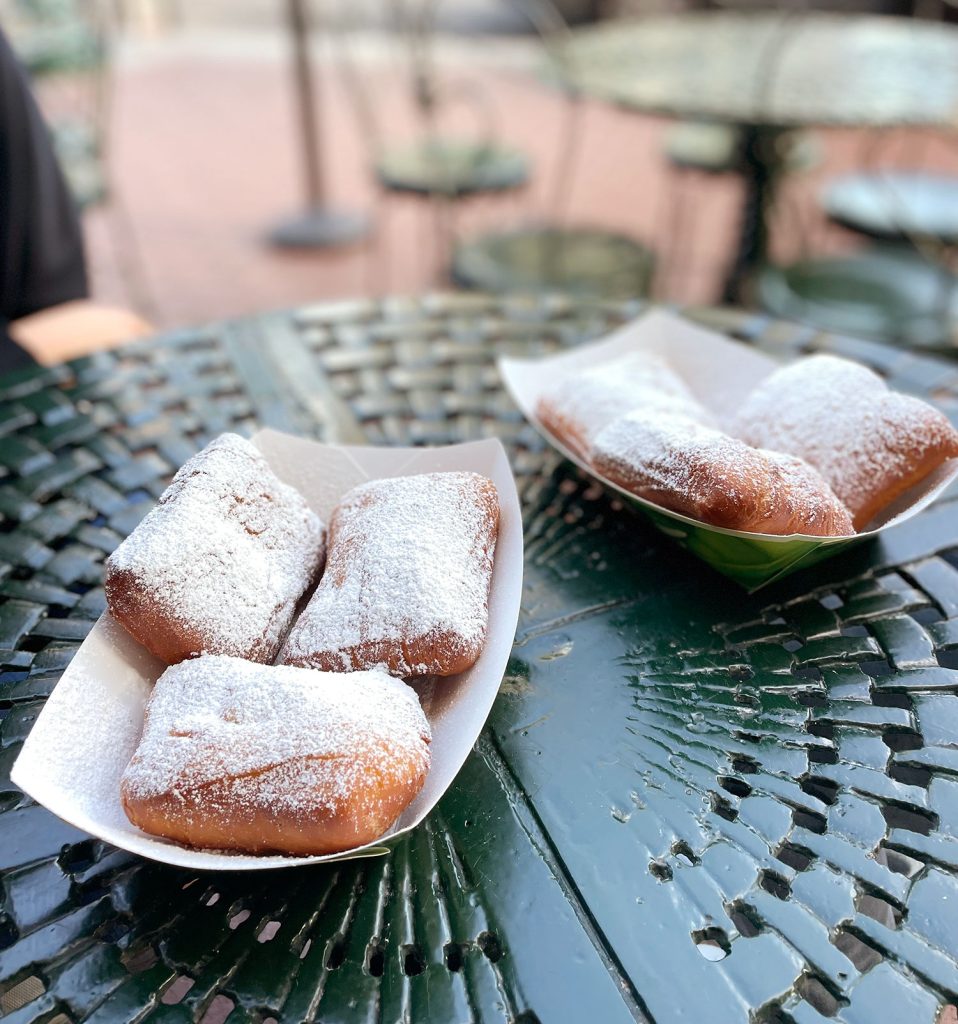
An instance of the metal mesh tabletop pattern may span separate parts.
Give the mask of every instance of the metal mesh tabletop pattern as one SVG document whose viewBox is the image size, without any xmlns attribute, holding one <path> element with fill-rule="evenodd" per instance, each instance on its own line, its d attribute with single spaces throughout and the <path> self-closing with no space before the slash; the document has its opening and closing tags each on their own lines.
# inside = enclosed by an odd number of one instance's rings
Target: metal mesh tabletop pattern
<svg viewBox="0 0 958 1024">
<path fill-rule="evenodd" d="M 792 11 L 773 12 L 723 11 L 654 16 L 635 21 L 578 30 L 563 49 L 563 66 L 568 79 L 586 92 L 645 111 L 685 117 L 706 117 L 743 123 L 784 125 L 864 125 L 877 126 L 954 124 L 958 113 L 958 30 L 949 25 L 917 22 L 907 19 Z"/>
<path fill-rule="evenodd" d="M 493 360 L 498 353 L 545 353 L 599 334 L 639 311 L 635 305 L 507 301 L 468 296 L 319 307 L 171 335 L 71 364 L 0 381 L 0 1009 L 4 1023 L 94 1021 L 554 1022 L 581 1021 L 933 1022 L 958 995 L 958 508 L 955 492 L 880 539 L 750 597 L 694 560 L 548 450 L 501 391 Z M 146 862 L 91 840 L 32 804 L 8 782 L 9 768 L 44 699 L 103 607 L 102 560 L 150 507 L 175 468 L 219 431 L 263 425 L 343 441 L 442 443 L 498 434 L 509 447 L 523 500 L 526 530 L 525 594 L 514 654 L 487 728 L 455 784 L 426 823 L 380 859 L 265 873 L 197 874 Z M 711 312 L 704 319 L 774 353 L 830 350 L 866 361 L 900 388 L 931 397 L 958 420 L 958 368 L 923 357 L 743 315 Z"/>
</svg>

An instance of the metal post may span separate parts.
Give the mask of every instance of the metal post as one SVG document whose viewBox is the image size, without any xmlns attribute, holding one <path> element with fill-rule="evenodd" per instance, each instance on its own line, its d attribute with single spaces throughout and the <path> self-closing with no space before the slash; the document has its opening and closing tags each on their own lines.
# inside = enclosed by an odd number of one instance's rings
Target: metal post
<svg viewBox="0 0 958 1024">
<path fill-rule="evenodd" d="M 293 45 L 293 73 L 299 119 L 307 207 L 304 212 L 280 223 L 269 234 L 270 243 L 285 248 L 327 248 L 352 242 L 368 233 L 368 221 L 361 213 L 334 209 L 326 206 L 325 187 L 321 157 L 322 147 L 322 102 L 318 102 L 309 49 L 310 35 L 308 0 L 287 0 L 288 23 Z"/>
<path fill-rule="evenodd" d="M 309 14 L 305 0 L 288 0 L 287 7 L 289 26 L 293 42 L 294 76 L 303 149 L 307 199 L 311 208 L 322 205 L 323 191 L 322 169 L 318 149 L 321 130 L 317 123 L 319 112 L 315 99 L 315 88 L 309 52 Z"/>
</svg>

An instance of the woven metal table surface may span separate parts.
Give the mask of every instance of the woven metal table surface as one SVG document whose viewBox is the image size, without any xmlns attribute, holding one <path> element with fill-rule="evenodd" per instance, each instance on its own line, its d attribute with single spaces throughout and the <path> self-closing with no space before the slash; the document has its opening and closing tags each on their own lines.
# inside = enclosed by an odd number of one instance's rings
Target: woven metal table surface
<svg viewBox="0 0 958 1024">
<path fill-rule="evenodd" d="M 958 27 L 903 18 L 791 10 L 783 11 L 711 11 L 656 15 L 628 22 L 617 21 L 576 30 L 562 48 L 563 74 L 585 92 L 641 110 L 670 116 L 699 117 L 744 123 L 787 126 L 842 125 L 884 127 L 900 125 L 954 125 L 958 112 Z"/>
<path fill-rule="evenodd" d="M 493 362 L 496 353 L 542 353 L 595 336 L 639 311 L 636 306 L 437 297 L 414 301 L 323 306 L 154 339 L 66 366 L 0 381 L 0 1009 L 3 1023 L 87 1021 L 560 1022 L 925 1022 L 953 1020 L 958 972 L 958 509 L 955 493 L 877 540 L 750 597 L 697 562 L 548 450 L 502 392 Z M 429 819 L 384 858 L 274 872 L 197 874 L 144 861 L 86 837 L 25 798 L 8 780 L 10 766 L 39 709 L 103 606 L 102 561 L 151 506 L 175 468 L 218 432 L 264 425 L 333 440 L 436 444 L 498 434 L 509 447 L 525 510 L 525 592 L 514 653 L 487 728 L 452 788 Z M 704 319 L 774 352 L 837 351 L 873 365 L 895 386 L 931 397 L 958 419 L 958 367 L 894 350 L 737 314 L 711 312 Z"/>
</svg>

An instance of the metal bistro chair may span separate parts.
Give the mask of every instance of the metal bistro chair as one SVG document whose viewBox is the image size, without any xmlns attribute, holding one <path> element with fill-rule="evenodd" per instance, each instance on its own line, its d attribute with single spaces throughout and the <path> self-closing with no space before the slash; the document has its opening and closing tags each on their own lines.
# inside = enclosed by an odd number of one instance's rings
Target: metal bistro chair
<svg viewBox="0 0 958 1024">
<path fill-rule="evenodd" d="M 958 179 L 929 173 L 888 171 L 847 176 L 833 181 L 824 192 L 823 205 L 829 220 L 873 241 L 864 251 L 848 256 L 806 260 L 785 268 L 771 269 L 759 281 L 762 304 L 777 314 L 807 321 L 818 326 L 902 342 L 907 345 L 955 351 L 955 323 L 958 318 L 958 291 L 951 263 L 958 241 Z"/>
<path fill-rule="evenodd" d="M 434 39 L 439 8 L 439 0 L 392 1 L 392 17 L 404 46 L 404 62 L 408 64 L 412 101 L 420 128 L 418 136 L 399 143 L 384 143 L 378 124 L 370 133 L 370 145 L 374 152 L 373 166 L 376 180 L 387 198 L 409 197 L 425 202 L 435 241 L 435 263 L 444 272 L 449 262 L 458 213 L 467 200 L 520 189 L 529 179 L 529 163 L 522 151 L 499 143 L 495 112 L 487 94 L 474 82 L 464 80 L 440 81 L 434 62 Z M 471 135 L 447 132 L 440 122 L 444 113 L 455 105 L 467 106 L 476 116 L 478 130 Z"/>
<path fill-rule="evenodd" d="M 670 204 L 670 237 L 673 241 L 667 263 L 668 271 L 661 276 L 668 289 L 668 297 L 673 297 L 675 266 L 686 262 L 674 241 L 687 238 L 687 221 L 694 212 L 696 191 L 702 176 L 717 176 L 734 173 L 743 162 L 745 141 L 741 127 L 734 124 L 690 120 L 680 122 L 668 132 L 664 153 L 676 177 Z M 783 13 L 781 29 L 772 39 L 763 58 L 764 71 L 755 83 L 758 99 L 775 78 L 775 66 L 795 21 L 815 5 L 808 0 L 708 0 L 701 6 L 724 10 L 759 11 L 775 8 Z M 780 132 L 775 142 L 776 163 L 784 180 L 812 170 L 822 161 L 822 146 L 818 137 L 807 131 L 793 129 Z M 780 195 L 778 203 L 790 207 L 791 219 L 802 229 L 801 212 L 794 203 L 783 203 Z M 683 188 L 683 178 L 692 188 Z M 687 248 L 694 251 L 694 243 Z"/>
<path fill-rule="evenodd" d="M 551 209 L 546 217 L 525 217 L 524 222 L 464 239 L 455 248 L 451 270 L 452 280 L 462 288 L 497 293 L 514 292 L 537 293 L 560 291 L 578 295 L 621 299 L 647 296 L 651 289 L 655 268 L 655 251 L 628 235 L 586 225 L 565 224 L 564 205 L 569 192 L 582 111 L 577 89 L 570 85 L 571 76 L 563 72 L 561 48 L 556 44 L 568 34 L 568 25 L 551 0 L 523 0 L 523 8 L 542 41 L 553 68 L 553 78 L 566 99 L 566 121 L 558 142 L 556 172 L 549 202 Z"/>
<path fill-rule="evenodd" d="M 738 126 L 722 122 L 683 120 L 671 127 L 666 135 L 664 155 L 670 169 L 670 193 L 666 205 L 669 229 L 663 233 L 670 240 L 663 256 L 657 292 L 667 299 L 682 298 L 678 282 L 688 274 L 689 254 L 697 250 L 697 242 L 693 235 L 696 210 L 702 180 L 735 173 L 741 160 L 742 137 Z M 810 133 L 798 130 L 785 133 L 778 139 L 783 173 L 791 177 L 813 170 L 822 161 L 821 145 L 817 137 Z"/>
</svg>

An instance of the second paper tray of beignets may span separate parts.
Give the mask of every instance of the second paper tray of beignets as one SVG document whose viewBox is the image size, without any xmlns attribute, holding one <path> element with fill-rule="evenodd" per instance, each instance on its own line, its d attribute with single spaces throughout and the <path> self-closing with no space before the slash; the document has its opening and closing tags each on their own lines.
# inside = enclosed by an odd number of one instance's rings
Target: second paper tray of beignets
<svg viewBox="0 0 958 1024">
<path fill-rule="evenodd" d="M 455 675 L 469 668 L 479 657 L 486 637 L 489 593 L 499 519 L 499 503 L 494 483 L 481 475 L 468 472 L 443 472 L 375 480 L 350 490 L 330 516 L 326 571 L 315 593 L 291 631 L 279 658 L 284 663 L 332 671 L 359 670 L 381 664 L 397 676 Z"/>
</svg>

